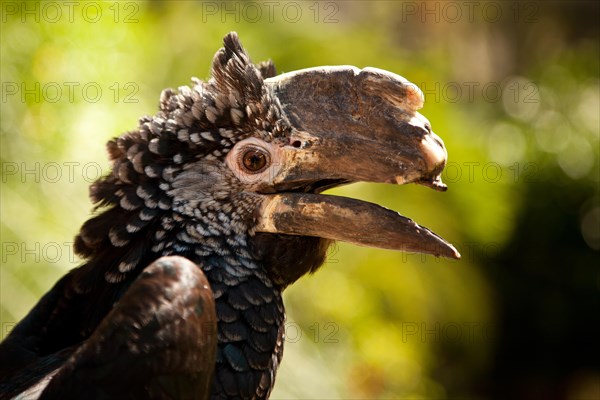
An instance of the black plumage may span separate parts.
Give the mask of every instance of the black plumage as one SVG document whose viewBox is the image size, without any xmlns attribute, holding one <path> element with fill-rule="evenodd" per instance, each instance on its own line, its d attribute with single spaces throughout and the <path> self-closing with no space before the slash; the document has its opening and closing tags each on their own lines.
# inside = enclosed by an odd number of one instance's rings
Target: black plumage
<svg viewBox="0 0 600 400">
<path fill-rule="evenodd" d="M 285 315 L 281 292 L 304 274 L 315 271 L 322 263 L 333 239 L 363 243 L 457 257 L 455 250 L 435 234 L 388 210 L 368 203 L 353 217 L 350 199 L 331 199 L 318 193 L 330 187 L 359 180 L 403 183 L 412 181 L 442 189 L 439 177 L 445 162 L 445 148 L 416 110 L 422 100 L 403 78 L 378 70 L 336 69 L 277 76 L 272 62 L 253 65 L 234 33 L 225 36 L 224 47 L 214 57 L 210 81 L 194 80 L 194 86 L 162 91 L 158 114 L 140 119 L 138 128 L 108 142 L 108 149 L 113 171 L 93 184 L 90 191 L 96 214 L 84 223 L 75 241 L 75 250 L 86 262 L 63 277 L 0 345 L 0 398 L 10 398 L 22 392 L 43 398 L 268 398 L 283 351 Z M 364 173 L 351 164 L 354 152 L 362 150 L 361 140 L 390 148 L 390 138 L 371 139 L 373 129 L 390 133 L 399 146 Z M 378 216 L 394 220 L 376 231 Z M 307 92 L 314 96 L 314 105 L 305 105 Z M 352 229 L 341 229 L 352 218 Z M 301 223 L 309 215 L 311 226 Z M 338 141 L 331 134 L 342 132 Z"/>
</svg>

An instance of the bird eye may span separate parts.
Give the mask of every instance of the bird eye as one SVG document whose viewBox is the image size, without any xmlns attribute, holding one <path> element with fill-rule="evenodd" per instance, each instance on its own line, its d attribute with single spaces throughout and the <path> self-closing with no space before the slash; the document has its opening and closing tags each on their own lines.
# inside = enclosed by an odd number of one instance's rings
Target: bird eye
<svg viewBox="0 0 600 400">
<path fill-rule="evenodd" d="M 264 170 L 268 165 L 270 161 L 269 155 L 265 151 L 261 149 L 255 148 L 249 148 L 243 152 L 242 157 L 242 164 L 245 170 L 251 173 L 258 173 Z"/>
</svg>

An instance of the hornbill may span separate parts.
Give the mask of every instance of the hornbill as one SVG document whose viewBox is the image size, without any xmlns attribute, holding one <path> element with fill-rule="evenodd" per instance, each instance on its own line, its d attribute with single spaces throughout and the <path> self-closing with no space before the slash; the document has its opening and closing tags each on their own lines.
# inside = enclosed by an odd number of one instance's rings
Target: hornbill
<svg viewBox="0 0 600 400">
<path fill-rule="evenodd" d="M 268 398 L 282 357 L 285 315 L 281 292 L 303 275 L 317 271 L 334 239 L 369 246 L 459 258 L 457 250 L 436 234 L 393 211 L 372 203 L 320 193 L 327 189 L 359 181 L 401 184 L 413 182 L 439 190 L 447 189 L 440 179 L 448 155 L 441 139 L 433 133 L 427 119 L 417 112 L 423 102 L 422 91 L 402 77 L 383 70 L 348 66 L 311 68 L 277 75 L 270 60 L 254 66 L 235 33 L 229 33 L 213 60 L 210 80 L 193 79 L 193 85 L 162 91 L 158 114 L 141 118 L 137 129 L 107 142 L 112 169 L 89 189 L 96 211 L 76 236 L 74 249 L 86 261 L 60 279 L 0 345 L 0 398 L 166 398 Z"/>
</svg>

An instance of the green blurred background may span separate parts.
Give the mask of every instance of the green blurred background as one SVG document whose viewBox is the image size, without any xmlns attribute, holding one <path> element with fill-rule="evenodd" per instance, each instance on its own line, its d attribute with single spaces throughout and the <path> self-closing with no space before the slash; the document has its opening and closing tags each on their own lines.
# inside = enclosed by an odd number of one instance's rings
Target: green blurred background
<svg viewBox="0 0 600 400">
<path fill-rule="evenodd" d="M 189 84 L 191 76 L 207 79 L 211 60 L 227 31 L 236 30 L 255 62 L 271 58 L 280 72 L 321 65 L 347 64 L 383 68 L 405 76 L 426 92 L 424 113 L 446 143 L 450 157 L 444 179 L 450 190 L 442 194 L 423 187 L 356 184 L 334 192 L 379 203 L 415 219 L 455 243 L 464 256 L 460 262 L 338 244 L 331 250 L 326 264 L 316 275 L 302 279 L 285 293 L 288 316 L 286 351 L 272 398 L 347 399 L 600 399 L 599 312 L 600 308 L 599 79 L 599 7 L 595 2 L 355 2 L 192 2 L 2 2 L 2 6 L 1 37 L 1 223 L 0 318 L 3 338 L 60 276 L 79 263 L 70 248 L 74 235 L 91 212 L 86 190 L 92 180 L 109 171 L 103 144 L 110 138 L 135 127 L 139 116 L 155 113 L 161 89 Z"/>
</svg>

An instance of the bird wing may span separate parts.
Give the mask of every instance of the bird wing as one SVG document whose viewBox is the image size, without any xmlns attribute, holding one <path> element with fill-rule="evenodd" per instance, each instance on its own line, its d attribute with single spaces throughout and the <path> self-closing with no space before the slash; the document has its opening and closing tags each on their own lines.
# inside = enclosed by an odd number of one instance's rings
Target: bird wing
<svg viewBox="0 0 600 400">
<path fill-rule="evenodd" d="M 52 374 L 53 378 L 42 380 L 22 395 L 26 399 L 28 393 L 33 396 L 43 390 L 40 399 L 87 398 L 185 398 L 193 394 L 194 398 L 208 398 L 214 369 L 217 343 L 217 326 L 214 300 L 211 288 L 203 272 L 197 265 L 182 257 L 173 256 L 160 258 L 145 269 L 135 280 L 89 338 L 76 348 L 67 350 L 39 359 L 37 363 L 27 366 L 29 376 L 32 369 L 41 369 Z M 38 321 L 43 321 L 42 311 L 52 310 L 48 306 L 57 301 L 50 292 L 32 312 Z M 48 366 L 41 368 L 40 363 Z"/>
</svg>

